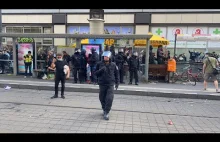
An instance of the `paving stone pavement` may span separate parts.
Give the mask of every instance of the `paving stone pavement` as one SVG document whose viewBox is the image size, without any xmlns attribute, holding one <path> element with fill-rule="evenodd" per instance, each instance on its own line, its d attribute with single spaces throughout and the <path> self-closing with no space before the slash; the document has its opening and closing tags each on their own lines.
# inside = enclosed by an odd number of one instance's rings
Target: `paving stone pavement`
<svg viewBox="0 0 220 142">
<path fill-rule="evenodd" d="M 50 98 L 54 93 L 51 91 L 26 90 L 16 89 L 6 90 L 0 89 L 0 133 L 220 133 L 220 106 L 219 101 L 215 101 L 183 99 L 174 99 L 153 97 L 141 96 L 127 96 L 118 94 L 114 96 L 114 100 L 112 110 L 110 114 L 110 120 L 108 121 L 103 120 L 102 111 L 100 108 L 100 104 L 97 93 L 78 93 L 70 92 L 66 93 L 66 99 L 62 99 L 60 98 L 51 100 Z M 170 119 L 174 123 L 172 125 L 167 124 Z"/>
</svg>

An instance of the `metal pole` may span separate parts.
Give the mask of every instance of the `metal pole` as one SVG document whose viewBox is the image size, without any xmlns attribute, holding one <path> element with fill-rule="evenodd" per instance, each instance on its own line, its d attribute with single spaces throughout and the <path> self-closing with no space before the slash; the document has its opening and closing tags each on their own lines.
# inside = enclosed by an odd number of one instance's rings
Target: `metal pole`
<svg viewBox="0 0 220 142">
<path fill-rule="evenodd" d="M 2 9 L 0 9 L 0 33 L 2 33 Z M 2 37 L 0 37 L 0 50 L 2 47 Z"/>
<path fill-rule="evenodd" d="M 17 61 L 16 48 L 16 38 L 13 38 L 13 74 L 16 75 L 17 75 Z"/>
<path fill-rule="evenodd" d="M 176 46 L 177 38 L 177 34 L 175 32 L 175 36 L 174 47 L 174 58 L 176 54 Z"/>
<path fill-rule="evenodd" d="M 148 77 L 149 79 L 148 75 L 149 67 L 149 50 L 150 40 L 149 39 L 145 39 L 147 40 L 146 45 L 146 51 L 145 64 L 145 78 L 146 84 L 148 81 Z"/>
</svg>

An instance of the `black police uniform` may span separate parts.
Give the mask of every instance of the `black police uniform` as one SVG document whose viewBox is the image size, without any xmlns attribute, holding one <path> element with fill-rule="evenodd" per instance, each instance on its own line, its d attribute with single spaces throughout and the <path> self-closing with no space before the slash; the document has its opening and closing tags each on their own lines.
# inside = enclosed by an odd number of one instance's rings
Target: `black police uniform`
<svg viewBox="0 0 220 142">
<path fill-rule="evenodd" d="M 86 67 L 87 63 L 86 56 L 86 51 L 84 50 L 81 51 L 80 60 L 80 64 L 79 79 L 80 83 L 81 83 L 85 82 L 87 77 L 85 76 L 87 75 L 86 72 Z"/>
<path fill-rule="evenodd" d="M 124 83 L 123 79 L 124 77 L 124 64 L 126 60 L 126 57 L 123 52 L 119 52 L 115 57 L 115 62 L 118 67 L 119 71 L 120 81 L 120 83 Z"/>
<path fill-rule="evenodd" d="M 69 63 L 71 60 L 71 59 L 70 55 L 66 54 L 68 55 L 63 55 L 63 60 L 65 60 L 69 65 Z"/>
<path fill-rule="evenodd" d="M 61 83 L 61 97 L 64 98 L 65 98 L 64 95 L 65 84 L 66 76 L 64 72 L 64 66 L 69 64 L 64 60 L 60 61 L 58 59 L 55 63 L 56 70 L 55 75 L 55 95 L 51 98 L 57 98 L 58 96 L 58 88 L 60 81 Z"/>
<path fill-rule="evenodd" d="M 130 76 L 130 80 L 129 84 L 132 84 L 133 78 L 134 76 L 135 80 L 135 84 L 138 85 L 138 76 L 139 64 L 139 60 L 137 56 L 132 55 L 129 59 L 128 61 L 129 69 Z"/>
<path fill-rule="evenodd" d="M 105 114 L 107 114 L 109 113 L 111 109 L 114 96 L 114 86 L 115 84 L 118 88 L 119 80 L 119 73 L 118 68 L 115 63 L 114 63 L 110 61 L 109 64 L 106 64 L 105 61 L 100 61 L 97 65 L 95 73 L 97 75 L 98 79 L 99 89 L 100 87 L 99 97 L 102 107 L 103 110 Z"/>
<path fill-rule="evenodd" d="M 75 52 L 71 59 L 73 67 L 73 73 L 74 79 L 74 83 L 77 83 L 77 74 L 79 74 L 80 66 L 80 52 Z"/>
<path fill-rule="evenodd" d="M 92 53 L 88 60 L 89 66 L 90 64 L 91 72 L 91 80 L 94 84 L 95 83 L 97 82 L 97 78 L 95 74 L 94 74 L 96 67 L 97 64 L 99 60 L 99 56 L 98 55 L 95 51 L 97 50 L 93 48 L 91 50 Z"/>
</svg>

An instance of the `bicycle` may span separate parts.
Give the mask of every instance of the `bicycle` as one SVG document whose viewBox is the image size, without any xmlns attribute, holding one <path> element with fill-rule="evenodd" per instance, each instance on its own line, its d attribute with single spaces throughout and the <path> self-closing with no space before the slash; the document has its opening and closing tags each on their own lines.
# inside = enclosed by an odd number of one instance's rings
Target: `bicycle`
<svg viewBox="0 0 220 142">
<path fill-rule="evenodd" d="M 196 85 L 196 80 L 195 76 L 192 75 L 192 69 L 190 65 L 182 69 L 184 70 L 181 74 L 177 72 L 174 73 L 172 79 L 172 83 L 174 83 L 179 80 L 183 82 L 188 82 L 194 86 Z"/>
</svg>

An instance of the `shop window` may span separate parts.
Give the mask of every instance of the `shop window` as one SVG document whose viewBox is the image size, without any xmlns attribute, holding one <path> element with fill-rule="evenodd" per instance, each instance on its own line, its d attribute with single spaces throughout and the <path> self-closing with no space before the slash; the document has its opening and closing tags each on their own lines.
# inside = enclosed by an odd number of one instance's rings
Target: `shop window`
<svg viewBox="0 0 220 142">
<path fill-rule="evenodd" d="M 6 27 L 6 33 L 23 33 L 23 27 Z"/>
</svg>

